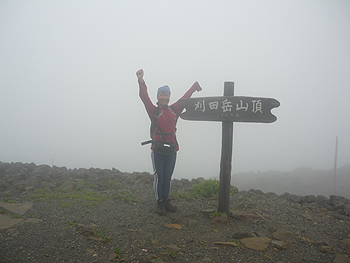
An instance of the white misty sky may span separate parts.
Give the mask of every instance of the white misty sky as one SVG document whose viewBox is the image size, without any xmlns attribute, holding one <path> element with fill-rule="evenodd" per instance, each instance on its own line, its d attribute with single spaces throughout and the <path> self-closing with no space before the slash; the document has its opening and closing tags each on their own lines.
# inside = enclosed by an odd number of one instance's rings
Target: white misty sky
<svg viewBox="0 0 350 263">
<path fill-rule="evenodd" d="M 234 123 L 233 172 L 278 170 L 286 171 L 305 166 L 315 169 L 333 169 L 336 137 L 339 136 L 338 167 L 350 162 L 350 123 L 349 119 L 350 77 L 350 2 L 346 0 L 284 1 L 159 1 L 39 1 L 0 1 L 0 162 L 30 162 L 75 168 L 84 167 L 115 168 L 125 172 L 152 171 L 149 146 L 141 147 L 140 142 L 149 139 L 149 120 L 138 94 L 136 71 L 143 67 L 151 99 L 155 102 L 158 86 L 169 85 L 172 91 L 171 102 L 176 101 L 197 80 L 204 90 L 192 97 L 222 96 L 225 81 L 235 81 L 235 95 L 276 98 L 282 105 L 271 112 L 278 117 L 276 122 L 268 124 L 248 123 Z M 215 177 L 219 173 L 221 150 L 221 123 L 186 121 L 180 119 L 178 125 L 178 138 L 180 147 L 174 178 Z"/>
</svg>

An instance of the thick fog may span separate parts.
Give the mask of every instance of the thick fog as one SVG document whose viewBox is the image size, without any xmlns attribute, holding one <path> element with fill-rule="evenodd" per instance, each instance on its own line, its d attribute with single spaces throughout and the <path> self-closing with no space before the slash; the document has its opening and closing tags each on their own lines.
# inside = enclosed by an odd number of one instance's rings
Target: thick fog
<svg viewBox="0 0 350 263">
<path fill-rule="evenodd" d="M 273 123 L 234 123 L 234 145 L 232 173 L 277 171 L 291 171 L 299 167 L 309 167 L 313 169 L 334 169 L 336 136 L 339 136 L 337 166 L 342 167 L 350 163 L 350 30 L 350 2 L 346 0 L 324 1 L 320 0 L 308 1 L 126 1 L 24 1 L 0 1 L 0 161 L 45 164 L 75 168 L 83 167 L 114 168 L 127 172 L 144 171 L 152 172 L 149 146 L 140 146 L 141 142 L 149 139 L 150 121 L 138 94 L 138 85 L 135 72 L 142 67 L 150 97 L 155 103 L 158 86 L 169 85 L 172 91 L 171 104 L 180 98 L 196 80 L 204 90 L 194 93 L 193 97 L 223 96 L 224 81 L 233 81 L 235 85 L 235 96 L 275 98 L 282 104 L 271 111 L 278 119 Z M 221 123 L 188 121 L 179 119 L 177 136 L 180 146 L 174 178 L 215 177 L 219 174 L 221 153 Z"/>
</svg>

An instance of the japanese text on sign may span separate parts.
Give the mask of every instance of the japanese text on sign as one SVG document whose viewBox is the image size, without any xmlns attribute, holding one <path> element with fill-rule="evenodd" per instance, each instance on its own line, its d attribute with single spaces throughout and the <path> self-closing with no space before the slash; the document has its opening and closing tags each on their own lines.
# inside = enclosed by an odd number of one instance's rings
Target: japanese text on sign
<svg viewBox="0 0 350 263">
<path fill-rule="evenodd" d="M 262 113 L 262 104 L 261 100 L 253 100 L 251 101 L 251 105 L 247 102 L 243 102 L 243 100 L 241 100 L 233 107 L 232 102 L 227 99 L 225 99 L 220 104 L 218 101 L 214 101 L 208 102 L 208 107 L 206 107 L 206 101 L 204 100 L 196 102 L 194 110 L 199 110 L 203 112 L 205 112 L 209 107 L 209 110 L 218 110 L 219 108 L 219 103 L 223 113 L 224 112 L 231 112 L 233 108 L 237 111 L 246 111 L 251 110 L 251 112 L 255 113 L 259 112 Z"/>
</svg>

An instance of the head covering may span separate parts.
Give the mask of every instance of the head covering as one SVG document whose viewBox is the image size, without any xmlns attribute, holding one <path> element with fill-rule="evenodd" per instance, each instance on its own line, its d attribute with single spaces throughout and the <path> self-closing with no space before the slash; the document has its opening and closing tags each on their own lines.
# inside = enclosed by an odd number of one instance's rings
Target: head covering
<svg viewBox="0 0 350 263">
<path fill-rule="evenodd" d="M 168 94 L 169 94 L 169 97 L 171 95 L 170 88 L 166 85 L 164 86 L 163 86 L 159 88 L 158 87 L 157 95 L 158 97 L 159 93 L 164 92 Z"/>
</svg>

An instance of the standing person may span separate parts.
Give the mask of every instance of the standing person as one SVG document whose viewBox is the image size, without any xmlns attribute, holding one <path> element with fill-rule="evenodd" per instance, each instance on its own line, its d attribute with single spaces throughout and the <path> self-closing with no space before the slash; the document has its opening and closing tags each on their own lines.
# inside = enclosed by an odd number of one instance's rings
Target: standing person
<svg viewBox="0 0 350 263">
<path fill-rule="evenodd" d="M 161 215 L 165 215 L 167 211 L 172 212 L 176 212 L 177 208 L 171 204 L 169 200 L 170 184 L 175 165 L 177 152 L 180 149 L 176 139 L 176 126 L 177 120 L 184 108 L 178 104 L 179 100 L 170 106 L 168 105 L 171 93 L 169 86 L 163 86 L 158 89 L 157 94 L 157 107 L 152 103 L 148 95 L 147 87 L 143 78 L 144 74 L 143 70 L 141 69 L 136 72 L 139 85 L 139 96 L 144 104 L 149 117 L 151 121 L 151 125 L 152 151 L 151 156 L 154 172 L 154 189 L 157 202 L 157 213 Z M 189 90 L 184 94 L 182 98 L 189 98 L 196 91 L 201 91 L 202 89 L 196 81 Z"/>
</svg>

